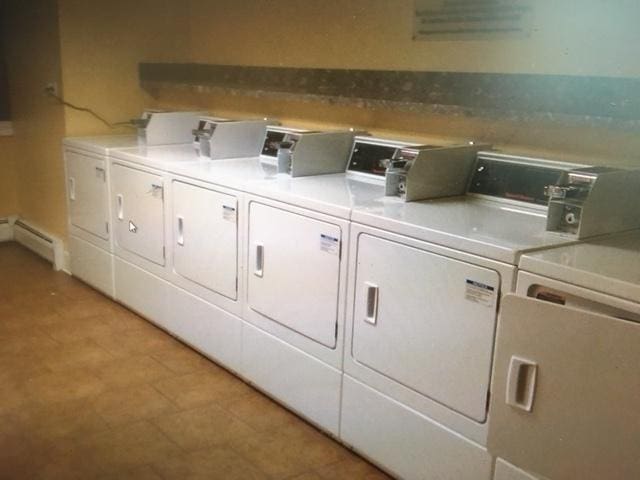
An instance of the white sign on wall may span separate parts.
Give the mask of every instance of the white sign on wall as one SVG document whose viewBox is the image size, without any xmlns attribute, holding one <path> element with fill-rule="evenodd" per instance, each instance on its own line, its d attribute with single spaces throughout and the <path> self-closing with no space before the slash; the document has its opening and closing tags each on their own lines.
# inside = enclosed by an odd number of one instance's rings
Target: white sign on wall
<svg viewBox="0 0 640 480">
<path fill-rule="evenodd" d="M 528 36 L 531 32 L 534 0 L 415 0 L 414 35 L 414 40 L 461 40 L 502 38 L 506 36 Z"/>
</svg>

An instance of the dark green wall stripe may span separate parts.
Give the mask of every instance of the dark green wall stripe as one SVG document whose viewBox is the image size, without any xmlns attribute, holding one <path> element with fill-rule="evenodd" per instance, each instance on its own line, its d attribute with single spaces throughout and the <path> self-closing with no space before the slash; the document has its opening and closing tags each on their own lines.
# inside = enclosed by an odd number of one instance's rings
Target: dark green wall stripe
<svg viewBox="0 0 640 480">
<path fill-rule="evenodd" d="M 531 113 L 563 114 L 633 120 L 640 120 L 640 79 L 628 78 L 586 77 L 550 75 L 467 73 L 322 69 L 270 67 L 255 67 L 197 64 L 142 63 L 139 67 L 140 80 L 142 84 L 159 82 L 171 84 L 215 87 L 242 90 L 325 96 L 343 99 L 359 99 L 462 107 L 471 109 Z"/>
</svg>

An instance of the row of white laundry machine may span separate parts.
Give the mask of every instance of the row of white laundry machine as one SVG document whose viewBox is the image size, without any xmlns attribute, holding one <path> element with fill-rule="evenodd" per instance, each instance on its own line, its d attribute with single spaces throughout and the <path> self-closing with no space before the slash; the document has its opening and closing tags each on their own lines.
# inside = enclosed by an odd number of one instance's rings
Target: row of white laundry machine
<svg viewBox="0 0 640 480">
<path fill-rule="evenodd" d="M 190 112 L 146 112 L 139 124 L 139 136 L 68 138 L 64 142 L 68 193 L 71 272 L 213 359 L 397 477 L 411 479 L 516 479 L 633 478 L 640 474 L 639 429 L 634 413 L 640 393 L 637 365 L 640 307 L 640 245 L 639 172 L 509 155 L 482 145 L 422 145 L 350 131 L 315 131 L 284 127 L 267 120 L 228 120 Z"/>
</svg>

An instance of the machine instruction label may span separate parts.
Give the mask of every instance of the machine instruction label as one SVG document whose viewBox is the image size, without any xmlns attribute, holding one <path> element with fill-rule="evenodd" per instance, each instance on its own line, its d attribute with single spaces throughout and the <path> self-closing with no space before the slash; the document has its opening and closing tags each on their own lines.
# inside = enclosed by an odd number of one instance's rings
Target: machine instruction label
<svg viewBox="0 0 640 480">
<path fill-rule="evenodd" d="M 321 250 L 334 255 L 339 255 L 340 251 L 340 242 L 339 238 L 337 238 L 324 234 L 320 234 L 320 248 Z"/>
<path fill-rule="evenodd" d="M 236 208 L 224 205 L 223 206 L 223 219 L 229 221 L 235 222 L 236 220 Z"/>
<path fill-rule="evenodd" d="M 465 299 L 472 302 L 481 304 L 490 307 L 494 307 L 496 288 L 489 285 L 469 279 L 466 279 Z"/>
</svg>

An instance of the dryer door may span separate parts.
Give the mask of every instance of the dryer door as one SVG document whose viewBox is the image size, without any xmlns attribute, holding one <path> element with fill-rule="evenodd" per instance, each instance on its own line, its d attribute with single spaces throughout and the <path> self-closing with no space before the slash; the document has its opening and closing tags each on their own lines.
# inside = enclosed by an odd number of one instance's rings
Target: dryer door
<svg viewBox="0 0 640 480">
<path fill-rule="evenodd" d="M 237 295 L 237 199 L 233 196 L 217 192 L 174 180 L 173 185 L 174 234 L 174 268 L 176 273 L 208 289 L 235 300 Z"/>
<path fill-rule="evenodd" d="M 154 263 L 161 265 L 165 264 L 164 245 L 164 189 L 163 180 L 161 176 L 117 164 L 113 164 L 112 169 L 112 181 L 115 238 L 118 246 Z"/>
<path fill-rule="evenodd" d="M 109 240 L 108 225 L 108 195 L 106 179 L 106 169 L 105 160 L 67 150 L 65 156 L 67 167 L 67 186 L 70 223 L 105 240 Z"/>
<path fill-rule="evenodd" d="M 495 367 L 490 408 L 489 447 L 492 453 L 521 467 L 555 480 L 640 479 L 640 416 L 637 409 L 640 404 L 640 323 L 515 295 L 507 295 L 502 302 L 496 345 Z"/>
<path fill-rule="evenodd" d="M 493 346 L 495 322 L 499 291 L 499 275 L 495 271 L 366 234 L 361 234 L 358 239 L 355 301 L 353 323 L 352 356 L 356 361 L 389 378 L 478 422 L 485 422 Z"/>
<path fill-rule="evenodd" d="M 270 319 L 330 348 L 335 348 L 339 286 L 341 230 L 339 226 L 251 201 L 249 216 L 248 304 L 251 309 Z"/>
</svg>

